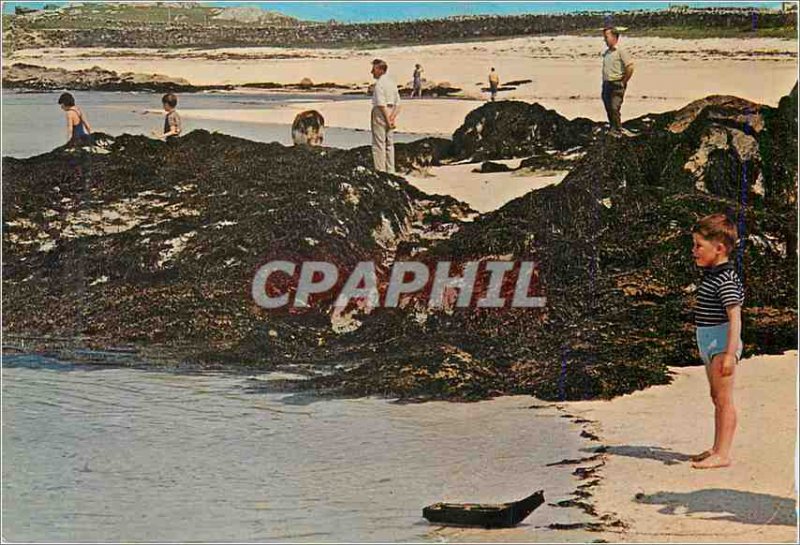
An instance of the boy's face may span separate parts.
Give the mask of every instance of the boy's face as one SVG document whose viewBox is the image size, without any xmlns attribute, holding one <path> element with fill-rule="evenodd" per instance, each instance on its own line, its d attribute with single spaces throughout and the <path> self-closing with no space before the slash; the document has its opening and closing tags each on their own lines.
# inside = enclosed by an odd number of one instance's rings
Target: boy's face
<svg viewBox="0 0 800 545">
<path fill-rule="evenodd" d="M 163 109 L 168 112 L 172 111 L 173 109 L 171 106 L 166 103 L 162 103 Z"/>
<path fill-rule="evenodd" d="M 693 245 L 692 254 L 697 266 L 702 267 L 710 267 L 718 263 L 720 259 L 727 258 L 727 253 L 725 245 L 720 242 L 715 242 L 707 239 L 697 233 L 693 233 Z"/>
</svg>

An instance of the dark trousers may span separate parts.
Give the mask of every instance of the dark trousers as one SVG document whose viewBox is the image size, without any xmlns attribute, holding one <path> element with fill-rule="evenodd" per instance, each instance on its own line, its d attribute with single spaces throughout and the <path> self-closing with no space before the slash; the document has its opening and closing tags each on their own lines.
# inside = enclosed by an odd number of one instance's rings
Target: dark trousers
<svg viewBox="0 0 800 545">
<path fill-rule="evenodd" d="M 624 95 L 626 87 L 624 83 L 620 81 L 613 82 L 609 81 L 604 81 L 602 87 L 602 98 L 611 128 L 617 130 L 621 130 L 621 107 L 624 99 Z"/>
</svg>

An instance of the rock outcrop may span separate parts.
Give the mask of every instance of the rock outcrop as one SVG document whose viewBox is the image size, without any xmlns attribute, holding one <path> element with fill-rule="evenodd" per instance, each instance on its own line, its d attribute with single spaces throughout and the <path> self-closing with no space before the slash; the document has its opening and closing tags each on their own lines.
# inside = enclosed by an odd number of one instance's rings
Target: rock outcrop
<svg viewBox="0 0 800 545">
<path fill-rule="evenodd" d="M 193 92 L 223 90 L 233 90 L 240 87 L 245 88 L 273 90 L 285 90 L 311 92 L 353 89 L 353 87 L 330 82 L 314 83 L 308 78 L 303 78 L 300 82 L 292 84 L 284 84 L 273 82 L 252 82 L 239 85 L 194 85 L 182 78 L 170 78 L 161 74 L 121 73 L 97 67 L 78 70 L 71 70 L 20 63 L 15 63 L 10 66 L 3 66 L 2 79 L 4 87 L 8 89 L 36 91 L 71 90 L 162 92 Z"/>
<path fill-rule="evenodd" d="M 16 63 L 10 66 L 3 66 L 2 82 L 4 87 L 21 89 L 45 91 L 66 89 L 75 90 L 122 91 L 182 92 L 204 90 L 181 78 L 170 78 L 157 74 L 120 73 L 98 67 L 72 71 L 60 68 L 48 68 L 40 66 L 20 63 Z"/>
</svg>

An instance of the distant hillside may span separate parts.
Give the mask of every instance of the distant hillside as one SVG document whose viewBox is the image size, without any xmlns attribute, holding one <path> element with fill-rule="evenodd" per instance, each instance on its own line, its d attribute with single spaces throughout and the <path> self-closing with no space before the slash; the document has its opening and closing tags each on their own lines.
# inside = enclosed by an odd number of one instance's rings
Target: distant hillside
<svg viewBox="0 0 800 545">
<path fill-rule="evenodd" d="M 224 26 L 284 26 L 298 24 L 297 19 L 278 13 L 257 8 L 241 7 L 222 8 L 201 5 L 191 2 L 145 2 L 147 3 L 125 4 L 87 3 L 55 9 L 55 4 L 51 9 L 35 10 L 25 14 L 6 16 L 11 24 L 19 25 L 31 30 L 62 29 L 122 28 L 131 24 L 161 26 L 171 25 Z"/>
<path fill-rule="evenodd" d="M 775 10 L 738 8 L 675 9 L 660 11 L 636 11 L 613 13 L 591 12 L 555 15 L 479 16 L 397 22 L 353 24 L 307 22 L 255 8 L 215 8 L 189 4 L 157 3 L 144 5 L 85 5 L 4 18 L 4 44 L 7 50 L 42 47 L 140 47 L 144 48 L 290 46 L 315 47 L 364 47 L 389 44 L 400 45 L 440 43 L 531 35 L 595 33 L 608 22 L 629 28 L 629 34 L 685 38 L 722 37 L 772 37 L 797 38 L 796 14 Z"/>
</svg>

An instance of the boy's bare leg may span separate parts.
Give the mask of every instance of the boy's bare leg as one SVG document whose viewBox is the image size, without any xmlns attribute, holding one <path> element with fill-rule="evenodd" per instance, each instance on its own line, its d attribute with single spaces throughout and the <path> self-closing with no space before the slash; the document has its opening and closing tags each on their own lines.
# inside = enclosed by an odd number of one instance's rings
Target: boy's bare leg
<svg viewBox="0 0 800 545">
<path fill-rule="evenodd" d="M 715 445 L 714 452 L 703 460 L 693 463 L 693 468 L 704 469 L 726 467 L 731 464 L 731 449 L 737 421 L 737 417 L 733 399 L 733 392 L 735 372 L 728 376 L 722 376 L 722 364 L 723 354 L 718 354 L 713 358 L 710 369 L 711 388 L 715 406 Z"/>
<path fill-rule="evenodd" d="M 699 462 L 706 459 L 716 452 L 718 448 L 720 423 L 719 425 L 719 411 L 715 410 L 714 442 L 712 448 L 706 450 L 698 454 L 691 456 L 690 461 L 695 462 Z M 705 369 L 709 385 L 710 395 L 713 403 L 714 395 L 712 379 L 712 365 L 705 365 Z"/>
</svg>

